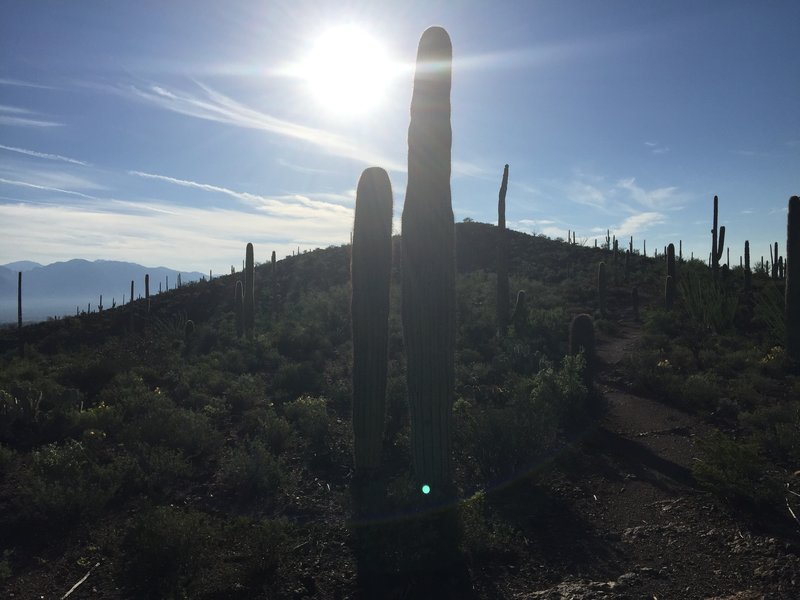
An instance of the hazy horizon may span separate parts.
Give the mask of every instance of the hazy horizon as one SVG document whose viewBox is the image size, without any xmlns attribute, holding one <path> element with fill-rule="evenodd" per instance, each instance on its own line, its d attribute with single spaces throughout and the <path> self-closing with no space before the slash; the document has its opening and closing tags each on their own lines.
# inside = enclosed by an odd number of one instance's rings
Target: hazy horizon
<svg viewBox="0 0 800 600">
<path fill-rule="evenodd" d="M 752 2 L 533 2 L 429 4 L 410 2 L 242 2 L 229 5 L 207 2 L 113 4 L 93 0 L 80 3 L 15 3 L 4 7 L 0 33 L 0 236 L 0 264 L 26 259 L 46 264 L 74 258 L 133 261 L 184 270 L 225 272 L 242 261 L 246 241 L 255 244 L 256 260 L 349 242 L 356 182 L 363 168 L 380 165 L 389 171 L 395 198 L 395 233 L 399 233 L 406 178 L 406 135 L 416 45 L 423 30 L 433 23 L 447 28 L 453 42 L 453 206 L 456 218 L 495 223 L 502 166 L 510 163 L 507 215 L 509 228 L 563 238 L 570 229 L 590 246 L 610 229 L 626 248 L 630 234 L 639 251 L 645 238 L 649 252 L 682 239 L 684 255 L 704 259 L 709 253 L 713 195 L 720 196 L 720 218 L 735 266 L 747 238 L 756 262 L 774 240 L 784 252 L 787 198 L 797 193 L 800 162 L 800 57 L 793 47 L 800 4 L 792 1 Z"/>
</svg>

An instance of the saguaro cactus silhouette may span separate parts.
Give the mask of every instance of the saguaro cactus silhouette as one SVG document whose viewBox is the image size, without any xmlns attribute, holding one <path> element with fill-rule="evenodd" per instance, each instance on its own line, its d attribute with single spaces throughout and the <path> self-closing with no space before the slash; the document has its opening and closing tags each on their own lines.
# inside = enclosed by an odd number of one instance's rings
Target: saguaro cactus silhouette
<svg viewBox="0 0 800 600">
<path fill-rule="evenodd" d="M 246 247 L 245 270 L 245 274 L 243 304 L 243 321 L 245 334 L 248 339 L 252 339 L 254 334 L 254 320 L 255 316 L 254 297 L 254 251 L 252 243 L 248 243 Z"/>
<path fill-rule="evenodd" d="M 506 229 L 505 209 L 509 170 L 509 166 L 507 163 L 504 167 L 498 202 L 498 222 L 496 256 L 497 291 L 496 296 L 496 309 L 498 333 L 501 337 L 506 335 L 509 322 L 509 304 L 510 298 L 508 272 L 508 243 Z"/>
<path fill-rule="evenodd" d="M 389 299 L 391 275 L 392 241 L 392 191 L 388 174 L 382 168 L 369 168 L 362 173 L 357 187 L 351 260 L 351 279 L 352 291 L 351 306 L 353 345 L 353 410 L 354 456 L 356 472 L 362 474 L 378 467 L 380 463 L 384 424 L 387 377 Z"/>
<path fill-rule="evenodd" d="M 744 247 L 744 290 L 749 293 L 751 288 L 751 279 L 750 256 L 750 250 L 749 241 L 746 240 Z"/>
<path fill-rule="evenodd" d="M 800 263 L 800 197 L 792 196 L 789 201 L 787 223 L 787 237 L 785 271 L 785 306 L 786 328 L 786 349 L 789 360 L 797 367 L 800 363 L 800 271 L 797 267 Z"/>
<path fill-rule="evenodd" d="M 719 269 L 719 263 L 723 253 L 725 234 L 725 226 L 723 226 L 718 229 L 718 198 L 715 194 L 713 202 L 713 223 L 711 232 L 712 234 L 712 250 L 711 255 L 712 271 L 715 277 L 718 273 Z"/>
<path fill-rule="evenodd" d="M 455 267 L 454 224 L 450 189 L 452 133 L 450 119 L 450 99 L 452 60 L 452 47 L 448 33 L 440 27 L 431 27 L 424 32 L 419 43 L 408 137 L 408 183 L 402 219 L 402 319 L 407 362 L 407 380 L 412 434 L 411 441 L 414 469 L 424 491 L 441 491 L 451 482 L 451 412 L 454 393 L 455 305 Z"/>
<path fill-rule="evenodd" d="M 149 274 L 146 274 L 144 284 L 145 284 L 145 288 L 146 310 L 149 315 L 150 309 L 150 297 L 149 278 Z"/>
<path fill-rule="evenodd" d="M 675 251 L 674 244 L 670 243 L 667 248 L 667 274 L 665 286 L 665 308 L 668 310 L 673 307 L 675 298 L 677 279 L 676 281 Z"/>
</svg>

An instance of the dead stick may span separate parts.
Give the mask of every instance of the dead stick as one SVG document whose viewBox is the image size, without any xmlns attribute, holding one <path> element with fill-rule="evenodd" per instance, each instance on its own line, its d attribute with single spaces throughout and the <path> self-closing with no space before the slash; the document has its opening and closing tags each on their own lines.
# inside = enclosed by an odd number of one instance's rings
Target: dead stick
<svg viewBox="0 0 800 600">
<path fill-rule="evenodd" d="M 76 583 L 59 599 L 64 600 L 69 596 L 81 585 L 87 580 L 90 575 L 100 564 L 98 561 L 94 566 L 90 568 L 88 572 Z"/>
</svg>

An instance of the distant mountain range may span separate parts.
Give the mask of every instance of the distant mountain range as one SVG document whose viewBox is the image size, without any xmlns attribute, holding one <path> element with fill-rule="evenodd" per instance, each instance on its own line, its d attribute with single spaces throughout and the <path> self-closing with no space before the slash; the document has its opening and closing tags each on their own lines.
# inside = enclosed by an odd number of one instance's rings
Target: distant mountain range
<svg viewBox="0 0 800 600">
<path fill-rule="evenodd" d="M 91 310 L 96 311 L 102 294 L 104 308 L 110 308 L 115 300 L 119 306 L 124 298 L 127 303 L 130 295 L 130 284 L 133 280 L 135 296 L 144 296 L 144 274 L 150 274 L 150 295 L 158 294 L 160 285 L 164 291 L 168 281 L 170 290 L 177 285 L 177 277 L 180 272 L 183 284 L 202 279 L 203 274 L 198 272 L 184 272 L 162 267 L 146 267 L 135 263 L 101 260 L 92 261 L 74 259 L 44 266 L 31 261 L 19 261 L 0 266 L 0 323 L 17 322 L 17 288 L 18 272 L 22 271 L 23 321 L 27 323 L 45 320 L 49 317 L 75 315 L 77 309 L 84 312 L 91 304 Z"/>
</svg>

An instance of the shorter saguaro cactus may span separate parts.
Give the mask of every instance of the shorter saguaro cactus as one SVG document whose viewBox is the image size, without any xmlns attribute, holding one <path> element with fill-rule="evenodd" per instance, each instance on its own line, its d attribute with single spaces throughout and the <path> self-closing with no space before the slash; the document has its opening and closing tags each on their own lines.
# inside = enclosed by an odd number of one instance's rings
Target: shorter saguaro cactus
<svg viewBox="0 0 800 600">
<path fill-rule="evenodd" d="M 388 358 L 388 327 L 392 248 L 392 192 L 389 177 L 385 170 L 374 167 L 364 170 L 357 185 L 351 261 L 351 307 L 353 343 L 353 413 L 354 455 L 356 471 L 361 476 L 380 466 L 384 424 Z"/>
<path fill-rule="evenodd" d="M 244 332 L 248 339 L 252 339 L 254 335 L 255 308 L 254 303 L 254 251 L 252 243 L 248 243 L 246 247 L 244 292 L 243 299 L 243 318 Z"/>
<path fill-rule="evenodd" d="M 751 289 L 751 278 L 750 255 L 750 248 L 749 241 L 746 240 L 744 246 L 744 288 L 745 292 L 749 292 Z"/>
<path fill-rule="evenodd" d="M 676 278 L 675 253 L 674 244 L 670 243 L 667 248 L 667 274 L 665 286 L 665 307 L 668 311 L 673 307 L 675 298 L 677 281 Z"/>
<path fill-rule="evenodd" d="M 639 303 L 638 288 L 634 287 L 631 291 L 631 301 L 634 317 L 637 321 L 639 318 Z"/>
<path fill-rule="evenodd" d="M 585 361 L 584 382 L 588 390 L 592 388 L 595 363 L 595 359 L 594 326 L 592 317 L 587 314 L 579 314 L 574 317 L 570 325 L 569 336 L 569 353 L 573 356 L 583 352 Z"/>
<path fill-rule="evenodd" d="M 786 332 L 786 353 L 791 365 L 795 368 L 800 366 L 800 271 L 797 271 L 796 265 L 800 265 L 800 196 L 791 196 L 788 206 L 786 259 L 784 263 L 785 273 L 785 310 Z"/>
</svg>

